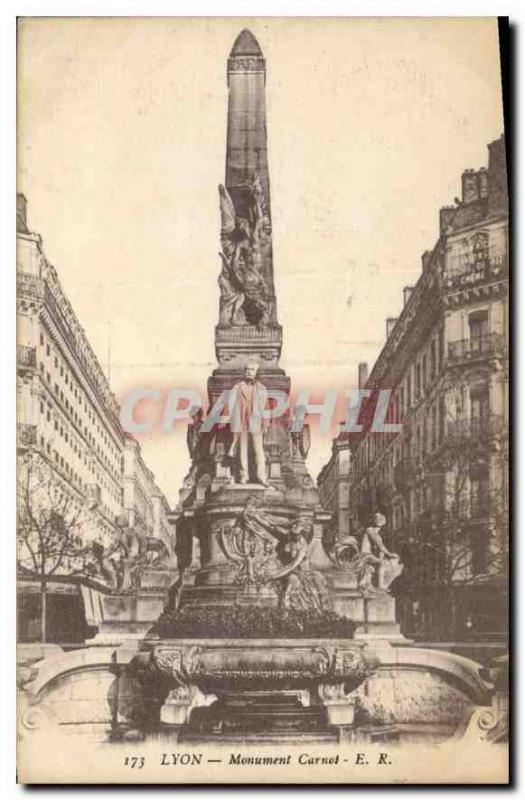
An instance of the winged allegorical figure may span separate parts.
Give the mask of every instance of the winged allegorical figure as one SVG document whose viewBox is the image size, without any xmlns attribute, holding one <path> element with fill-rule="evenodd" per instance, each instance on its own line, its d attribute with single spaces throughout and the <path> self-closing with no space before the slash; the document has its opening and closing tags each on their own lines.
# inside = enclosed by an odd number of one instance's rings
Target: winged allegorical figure
<svg viewBox="0 0 525 800">
<path fill-rule="evenodd" d="M 265 213 L 262 189 L 259 177 L 256 173 L 249 186 L 250 200 L 245 217 L 238 215 L 231 197 L 225 186 L 219 185 L 219 196 L 221 219 L 221 252 L 222 268 L 219 278 L 219 285 L 221 293 L 220 304 L 220 324 L 224 326 L 253 324 L 259 327 L 264 326 L 268 320 L 268 301 L 266 284 L 263 273 L 262 240 L 266 235 L 269 223 Z"/>
</svg>

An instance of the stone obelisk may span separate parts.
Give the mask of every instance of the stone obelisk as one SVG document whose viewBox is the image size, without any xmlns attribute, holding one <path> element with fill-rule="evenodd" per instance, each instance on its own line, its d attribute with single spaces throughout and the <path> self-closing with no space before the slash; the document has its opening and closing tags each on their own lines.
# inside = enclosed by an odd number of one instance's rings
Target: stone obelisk
<svg viewBox="0 0 525 800">
<path fill-rule="evenodd" d="M 231 387 L 237 380 L 247 362 L 258 362 L 260 376 L 267 387 L 289 391 L 289 381 L 279 367 L 282 342 L 282 327 L 278 324 L 273 269 L 272 238 L 265 99 L 266 67 L 260 46 L 251 32 L 245 29 L 236 37 L 227 65 L 228 109 L 225 184 L 219 188 L 221 215 L 221 252 L 222 268 L 219 280 L 221 292 L 219 319 L 215 332 L 215 346 L 219 366 L 209 381 L 210 398 L 214 400 L 222 390 Z"/>
</svg>

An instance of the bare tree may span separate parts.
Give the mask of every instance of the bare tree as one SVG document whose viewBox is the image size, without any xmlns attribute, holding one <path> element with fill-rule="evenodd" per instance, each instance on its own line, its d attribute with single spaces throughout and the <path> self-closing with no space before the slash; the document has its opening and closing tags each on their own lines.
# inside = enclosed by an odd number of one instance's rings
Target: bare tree
<svg viewBox="0 0 525 800">
<path fill-rule="evenodd" d="M 19 575 L 38 582 L 41 598 L 41 641 L 45 642 L 47 638 L 47 587 L 52 578 L 71 579 L 94 577 L 99 572 L 100 552 L 106 536 L 100 515 L 76 493 L 37 450 L 28 449 L 19 456 L 17 490 L 18 512 L 18 536 L 17 559 Z"/>
</svg>

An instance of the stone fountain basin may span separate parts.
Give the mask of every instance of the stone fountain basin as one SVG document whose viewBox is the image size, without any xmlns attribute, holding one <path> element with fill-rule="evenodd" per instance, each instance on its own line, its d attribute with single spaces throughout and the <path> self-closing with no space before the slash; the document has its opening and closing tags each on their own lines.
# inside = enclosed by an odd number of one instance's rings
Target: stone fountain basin
<svg viewBox="0 0 525 800">
<path fill-rule="evenodd" d="M 263 683 L 265 687 L 280 688 L 309 688 L 314 683 L 338 684 L 347 683 L 357 685 L 371 673 L 378 662 L 366 644 L 349 639 L 326 640 L 314 639 L 174 639 L 170 640 L 147 640 L 142 643 L 139 659 L 150 661 L 166 677 L 171 677 L 176 684 L 195 684 L 205 691 L 217 691 L 260 688 Z"/>
</svg>

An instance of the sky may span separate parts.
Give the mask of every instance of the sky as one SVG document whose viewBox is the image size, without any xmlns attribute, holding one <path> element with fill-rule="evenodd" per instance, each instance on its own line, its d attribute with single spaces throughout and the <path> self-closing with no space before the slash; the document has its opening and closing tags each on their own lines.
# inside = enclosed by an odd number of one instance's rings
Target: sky
<svg viewBox="0 0 525 800">
<path fill-rule="evenodd" d="M 403 288 L 416 282 L 421 270 L 421 254 L 434 246 L 438 235 L 438 210 L 459 195 L 462 170 L 487 165 L 487 144 L 503 132 L 497 26 L 493 19 L 117 19 L 25 19 L 19 24 L 18 187 L 28 198 L 28 226 L 43 236 L 44 248 L 119 400 L 132 388 L 196 387 L 204 395 L 208 375 L 216 366 L 213 335 L 218 316 L 219 220 L 217 185 L 224 180 L 227 99 L 226 60 L 237 33 L 246 26 L 257 36 L 267 62 L 266 96 L 275 278 L 279 320 L 285 330 L 281 363 L 296 389 L 308 388 L 314 393 L 356 387 L 358 362 L 373 364 L 385 341 L 385 319 L 400 314 Z M 173 505 L 189 465 L 183 425 L 171 432 L 139 437 L 146 462 Z M 308 463 L 314 479 L 330 454 L 330 437 L 315 430 Z"/>
</svg>

